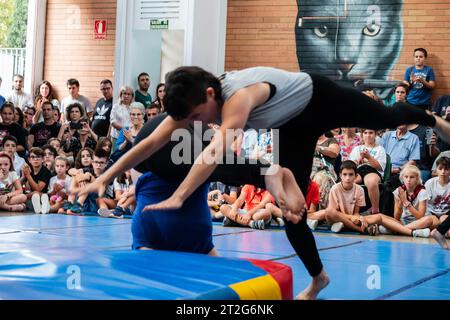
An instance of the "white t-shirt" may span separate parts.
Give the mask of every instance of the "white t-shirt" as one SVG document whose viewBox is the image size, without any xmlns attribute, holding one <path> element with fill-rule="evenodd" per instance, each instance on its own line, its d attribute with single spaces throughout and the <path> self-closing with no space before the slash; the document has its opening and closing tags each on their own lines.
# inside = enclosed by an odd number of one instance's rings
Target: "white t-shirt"
<svg viewBox="0 0 450 320">
<path fill-rule="evenodd" d="M 432 214 L 439 216 L 446 214 L 449 214 L 450 208 L 450 183 L 444 186 L 439 183 L 439 177 L 435 177 L 428 180 L 425 184 L 426 189 L 429 196 L 429 199 L 427 203 L 427 215 Z"/>
<path fill-rule="evenodd" d="M 69 191 L 70 193 L 70 186 L 72 179 L 72 177 L 68 175 L 67 174 L 65 180 L 62 180 L 57 177 L 58 176 L 53 176 L 50 180 L 49 185 L 49 189 L 48 187 L 49 192 L 52 192 L 54 188 L 55 183 L 58 183 L 63 189 L 62 191 L 67 194 Z"/>
<path fill-rule="evenodd" d="M 122 104 L 116 104 L 118 103 L 114 104 L 111 111 L 110 120 L 111 123 L 115 123 L 123 127 L 131 127 L 131 122 L 130 111 L 129 107 L 126 106 Z M 118 138 L 119 134 L 120 131 L 119 131 L 111 125 L 111 137 L 116 138 Z"/>
<path fill-rule="evenodd" d="M 18 180 L 19 178 L 16 172 L 14 171 L 10 171 L 5 179 L 0 179 L 0 195 L 2 195 L 15 191 L 14 182 Z"/>
<path fill-rule="evenodd" d="M 25 163 L 26 163 L 25 160 L 16 153 L 14 156 L 14 168 L 18 176 L 22 175 L 21 174 L 21 171 Z"/>
<path fill-rule="evenodd" d="M 94 110 L 90 102 L 87 98 L 82 95 L 78 95 L 80 96 L 76 99 L 72 98 L 72 96 L 68 96 L 62 99 L 61 103 L 60 108 L 61 113 L 65 115 L 66 109 L 69 105 L 75 103 L 79 103 L 83 106 L 86 113 L 93 112 Z"/>
<path fill-rule="evenodd" d="M 416 219 L 409 209 L 403 206 L 402 209 L 402 214 L 400 219 L 403 224 L 406 225 L 415 221 L 416 221 Z M 429 198 L 428 192 L 424 189 L 422 189 L 414 200 L 411 204 L 417 211 L 419 207 L 419 203 L 422 201 L 430 199 Z M 394 196 L 396 200 L 400 200 L 399 195 L 399 188 L 397 188 L 397 189 L 393 191 Z"/>
<path fill-rule="evenodd" d="M 359 161 L 361 157 L 361 151 L 366 150 L 368 150 L 370 155 L 378 161 L 381 167 L 381 170 L 377 170 L 381 175 L 383 178 L 385 168 L 386 166 L 386 153 L 384 147 L 377 145 L 376 147 L 372 148 L 365 147 L 364 145 L 360 145 L 362 146 L 354 147 L 353 149 L 349 156 L 349 160 L 351 160 L 357 163 L 358 167 L 365 164 L 370 165 L 367 160 L 368 159 L 364 159 L 365 163 L 361 164 L 360 165 Z"/>
<path fill-rule="evenodd" d="M 19 109 L 23 109 L 24 106 L 29 105 L 33 105 L 33 101 L 30 94 L 28 94 L 22 91 L 21 94 L 17 94 L 15 90 L 14 90 L 5 96 L 6 101 L 12 102 L 15 106 L 21 108 Z"/>
<path fill-rule="evenodd" d="M 126 185 L 128 184 L 120 183 L 119 183 L 117 178 L 115 178 L 113 186 L 114 190 L 114 192 L 119 191 L 125 192 L 129 190 L 132 184 Z"/>
</svg>

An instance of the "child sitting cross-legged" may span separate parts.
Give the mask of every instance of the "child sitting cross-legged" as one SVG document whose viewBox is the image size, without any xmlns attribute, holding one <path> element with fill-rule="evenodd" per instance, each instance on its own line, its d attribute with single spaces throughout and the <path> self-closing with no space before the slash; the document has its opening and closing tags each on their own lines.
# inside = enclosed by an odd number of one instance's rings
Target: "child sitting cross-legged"
<svg viewBox="0 0 450 320">
<path fill-rule="evenodd" d="M 93 172 L 90 171 L 84 172 L 82 168 L 78 170 L 73 177 L 70 189 L 78 188 L 82 188 L 91 183 L 103 173 L 106 167 L 108 160 L 108 153 L 102 149 L 97 149 L 94 153 L 92 162 L 93 168 Z M 77 198 L 73 194 L 68 197 L 69 206 L 66 212 L 68 214 L 80 214 L 84 211 L 93 212 L 97 212 L 98 208 L 98 202 L 102 199 L 114 201 L 114 196 L 112 193 L 113 189 L 112 184 L 107 187 L 104 198 L 99 198 L 97 194 L 93 194 L 83 195 Z"/>
<path fill-rule="evenodd" d="M 430 198 L 428 205 L 427 211 L 439 218 L 440 222 L 440 228 L 433 230 L 431 234 L 433 238 L 437 240 L 440 245 L 444 248 L 448 247 L 445 240 L 445 235 L 450 238 L 450 230 L 441 234 L 441 228 L 445 230 L 442 225 L 447 219 L 447 225 L 450 213 L 450 158 L 443 156 L 436 161 L 436 171 L 438 176 L 427 181 L 425 185 Z"/>
<path fill-rule="evenodd" d="M 332 224 L 331 231 L 336 233 L 341 231 L 344 227 L 348 229 L 363 233 L 367 232 L 372 235 L 376 233 L 376 228 L 375 223 L 371 221 L 371 217 L 365 217 L 359 214 L 359 209 L 365 205 L 364 191 L 361 186 L 357 185 L 355 182 L 357 175 L 357 166 L 352 160 L 347 160 L 342 162 L 340 169 L 340 176 L 341 182 L 333 186 L 330 191 L 329 199 L 327 208 L 325 210 L 325 216 L 327 221 Z"/>
<path fill-rule="evenodd" d="M 27 197 L 23 193 L 22 185 L 18 176 L 14 169 L 12 157 L 5 153 L 0 153 L 0 209 L 8 211 L 17 212 L 21 212 L 26 209 L 26 205 Z"/>
<path fill-rule="evenodd" d="M 30 166 L 25 164 L 22 169 L 22 174 L 28 189 L 32 191 L 26 197 L 31 200 L 33 207 L 35 213 L 48 213 L 50 209 L 50 205 L 48 195 L 47 196 L 48 187 L 51 177 L 51 173 L 44 165 L 44 151 L 40 148 L 34 147 L 30 149 L 29 156 L 29 160 Z"/>
<path fill-rule="evenodd" d="M 231 226 L 235 223 L 242 226 L 247 226 L 256 229 L 263 229 L 270 224 L 274 206 L 270 206 L 275 202 L 271 194 L 267 191 L 252 185 L 244 185 L 238 198 L 232 205 L 221 205 L 220 210 L 225 217 L 223 221 L 224 226 Z M 240 208 L 244 205 L 244 209 Z"/>
<path fill-rule="evenodd" d="M 59 209 L 63 207 L 64 201 L 68 199 L 68 196 L 72 179 L 67 173 L 70 167 L 69 161 L 66 157 L 62 156 L 57 156 L 55 159 L 55 168 L 56 176 L 54 176 L 50 179 L 49 190 L 50 190 L 48 194 L 50 197 L 50 212 L 54 213 L 58 212 Z"/>
<path fill-rule="evenodd" d="M 136 202 L 134 190 L 134 186 L 132 182 L 131 173 L 130 171 L 127 171 L 119 177 L 114 180 L 114 190 L 115 198 L 111 199 L 99 198 L 98 203 L 99 208 L 98 210 L 98 214 L 103 217 L 123 218 L 124 214 L 130 215 L 133 213 Z"/>
</svg>

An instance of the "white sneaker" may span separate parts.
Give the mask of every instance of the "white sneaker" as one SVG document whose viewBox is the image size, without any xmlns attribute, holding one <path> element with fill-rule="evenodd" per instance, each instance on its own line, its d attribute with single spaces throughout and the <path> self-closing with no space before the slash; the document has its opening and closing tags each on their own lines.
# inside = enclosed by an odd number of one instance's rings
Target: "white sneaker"
<svg viewBox="0 0 450 320">
<path fill-rule="evenodd" d="M 331 231 L 335 233 L 338 233 L 343 229 L 344 225 L 342 222 L 336 222 L 338 223 L 334 223 L 331 228 Z"/>
<path fill-rule="evenodd" d="M 430 234 L 430 229 L 428 228 L 424 228 L 426 229 L 417 229 L 413 231 L 413 237 L 416 237 L 429 238 Z"/>
<path fill-rule="evenodd" d="M 280 227 L 286 226 L 285 225 L 284 220 L 282 218 L 278 217 L 277 216 L 276 221 Z"/>
<path fill-rule="evenodd" d="M 383 226 L 381 224 L 380 226 L 379 224 L 378 229 L 379 234 L 392 234 L 392 232 Z"/>
<path fill-rule="evenodd" d="M 50 205 L 49 198 L 47 194 L 42 194 L 41 199 L 41 212 L 42 214 L 46 214 L 49 213 L 50 209 Z"/>
<path fill-rule="evenodd" d="M 318 220 L 308 219 L 307 218 L 307 223 L 308 227 L 312 230 L 315 230 L 317 228 L 318 224 Z"/>
<path fill-rule="evenodd" d="M 41 198 L 39 194 L 35 193 L 32 197 L 31 200 L 33 207 L 33 209 L 36 214 L 40 214 L 42 210 L 41 203 Z"/>
<path fill-rule="evenodd" d="M 101 209 L 97 209 L 99 210 L 97 211 L 99 215 L 103 217 L 108 218 L 113 216 L 112 210 L 105 208 L 99 208 Z"/>
</svg>

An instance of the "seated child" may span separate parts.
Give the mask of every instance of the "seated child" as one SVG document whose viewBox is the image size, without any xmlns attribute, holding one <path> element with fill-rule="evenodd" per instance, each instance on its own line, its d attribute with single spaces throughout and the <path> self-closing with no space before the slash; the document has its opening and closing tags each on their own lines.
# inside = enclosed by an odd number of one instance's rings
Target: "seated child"
<svg viewBox="0 0 450 320">
<path fill-rule="evenodd" d="M 231 226 L 234 222 L 240 225 L 256 229 L 264 229 L 268 224 L 269 226 L 271 220 L 273 207 L 272 206 L 266 207 L 267 204 L 272 203 L 272 205 L 275 201 L 271 194 L 267 191 L 252 185 L 244 185 L 238 198 L 232 205 L 224 205 L 220 207 L 220 210 L 225 217 L 223 222 L 224 226 Z M 244 209 L 239 209 L 243 206 L 244 204 Z"/>
<path fill-rule="evenodd" d="M 114 206 L 110 199 L 98 198 L 98 204 L 99 208 L 98 210 L 98 214 L 104 217 L 124 218 L 123 217 L 124 214 L 130 215 L 133 213 L 136 201 L 134 192 L 134 188 L 132 180 L 130 171 L 127 171 L 119 177 L 114 180 L 114 194 L 115 192 Z"/>
<path fill-rule="evenodd" d="M 25 211 L 27 198 L 23 193 L 22 185 L 18 176 L 14 168 L 12 157 L 5 153 L 0 153 L 0 209 L 15 212 L 21 212 Z"/>
<path fill-rule="evenodd" d="M 441 223 L 446 220 L 449 216 L 450 212 L 450 182 L 449 184 L 450 176 L 450 158 L 444 156 L 438 159 L 436 169 L 437 177 L 429 179 L 425 184 L 425 187 L 429 196 L 429 199 L 427 203 L 427 214 L 431 215 L 437 218 L 433 221 Z M 447 232 L 447 237 L 450 237 L 450 232 Z M 433 224 L 433 230 L 436 226 L 436 224 Z"/>
<path fill-rule="evenodd" d="M 416 237 L 421 237 L 428 238 L 430 235 L 430 229 L 438 225 L 439 221 L 436 216 L 426 214 L 427 205 L 427 201 L 429 197 L 428 193 L 422 185 L 420 169 L 413 165 L 406 165 L 400 173 L 400 179 L 403 184 L 394 191 L 395 204 L 394 213 L 394 218 L 384 214 L 375 214 L 366 218 L 374 219 L 379 226 L 378 231 L 382 234 L 386 234 L 392 232 L 398 234 Z"/>
<path fill-rule="evenodd" d="M 62 208 L 68 211 L 65 212 L 70 215 L 75 214 L 80 214 L 84 211 L 97 212 L 98 208 L 98 201 L 106 201 L 110 207 L 115 205 L 112 183 L 107 188 L 105 195 L 105 197 L 99 198 L 97 194 L 90 194 L 81 196 L 77 199 L 71 194 L 68 199 L 69 204 Z M 89 172 L 82 173 L 83 169 L 77 169 L 79 170 L 73 178 L 70 188 L 72 190 L 75 188 L 81 188 L 91 183 L 104 172 L 106 166 L 108 161 L 108 157 L 107 152 L 102 149 L 97 149 L 94 154 L 92 163 L 93 165 L 93 173 Z"/>
<path fill-rule="evenodd" d="M 3 142 L 2 151 L 8 154 L 13 160 L 15 170 L 18 176 L 20 177 L 22 170 L 23 165 L 26 163 L 24 159 L 17 154 L 17 139 L 13 136 L 8 136 L 3 139 Z"/>
<path fill-rule="evenodd" d="M 22 175 L 28 188 L 31 192 L 27 195 L 27 199 L 31 198 L 33 209 L 35 213 L 41 213 L 45 214 L 49 212 L 50 206 L 48 195 L 47 196 L 48 187 L 51 177 L 50 171 L 44 166 L 44 151 L 40 148 L 34 147 L 30 149 L 29 160 L 31 167 L 25 164 L 22 169 Z"/>
<path fill-rule="evenodd" d="M 357 175 L 357 166 L 352 160 L 347 160 L 342 162 L 340 169 L 340 182 L 332 187 L 330 191 L 328 206 L 325 210 L 325 216 L 327 221 L 332 224 L 331 231 L 337 233 L 341 231 L 345 227 L 349 229 L 361 232 L 367 231 L 372 234 L 372 227 L 363 223 L 365 219 L 359 213 L 359 209 L 365 205 L 364 191 L 361 186 L 357 185 L 355 182 Z"/>
<path fill-rule="evenodd" d="M 224 217 L 220 210 L 221 205 L 226 204 L 230 204 L 234 203 L 237 199 L 237 192 L 238 188 L 224 185 L 223 183 L 219 182 L 214 182 L 209 184 L 208 201 L 208 205 L 210 209 L 211 215 L 213 221 L 222 221 Z"/>
<path fill-rule="evenodd" d="M 55 157 L 55 168 L 56 176 L 53 176 L 50 180 L 49 188 L 50 204 L 50 212 L 55 213 L 63 206 L 64 201 L 68 199 L 68 196 L 72 179 L 68 174 L 67 176 L 67 171 L 70 167 L 69 161 L 66 157 L 60 156 Z"/>
</svg>

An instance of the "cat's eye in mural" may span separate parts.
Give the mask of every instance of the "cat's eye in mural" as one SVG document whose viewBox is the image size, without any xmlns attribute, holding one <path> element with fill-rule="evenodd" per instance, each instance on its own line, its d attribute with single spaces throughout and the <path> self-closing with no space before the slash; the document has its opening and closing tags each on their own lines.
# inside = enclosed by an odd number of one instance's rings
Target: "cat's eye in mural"
<svg viewBox="0 0 450 320">
<path fill-rule="evenodd" d="M 319 27 L 315 27 L 314 29 L 314 33 L 320 38 L 325 38 L 328 34 L 328 27 L 326 25 Z"/>
<path fill-rule="evenodd" d="M 364 27 L 363 31 L 362 31 L 364 35 L 373 37 L 374 36 L 375 36 L 380 32 L 381 28 L 381 26 L 377 25 L 370 25 L 372 26 L 368 26 Z"/>
<path fill-rule="evenodd" d="M 403 30 L 401 18 L 402 10 L 402 0 L 297 0 L 298 8 L 297 22 L 295 31 L 296 35 L 297 56 L 300 70 L 322 74 L 346 84 L 353 86 L 361 84 L 370 89 L 376 88 L 378 94 L 382 96 L 386 92 L 385 88 L 391 89 L 395 82 L 388 79 L 390 71 L 395 64 L 401 50 L 403 37 Z"/>
</svg>

